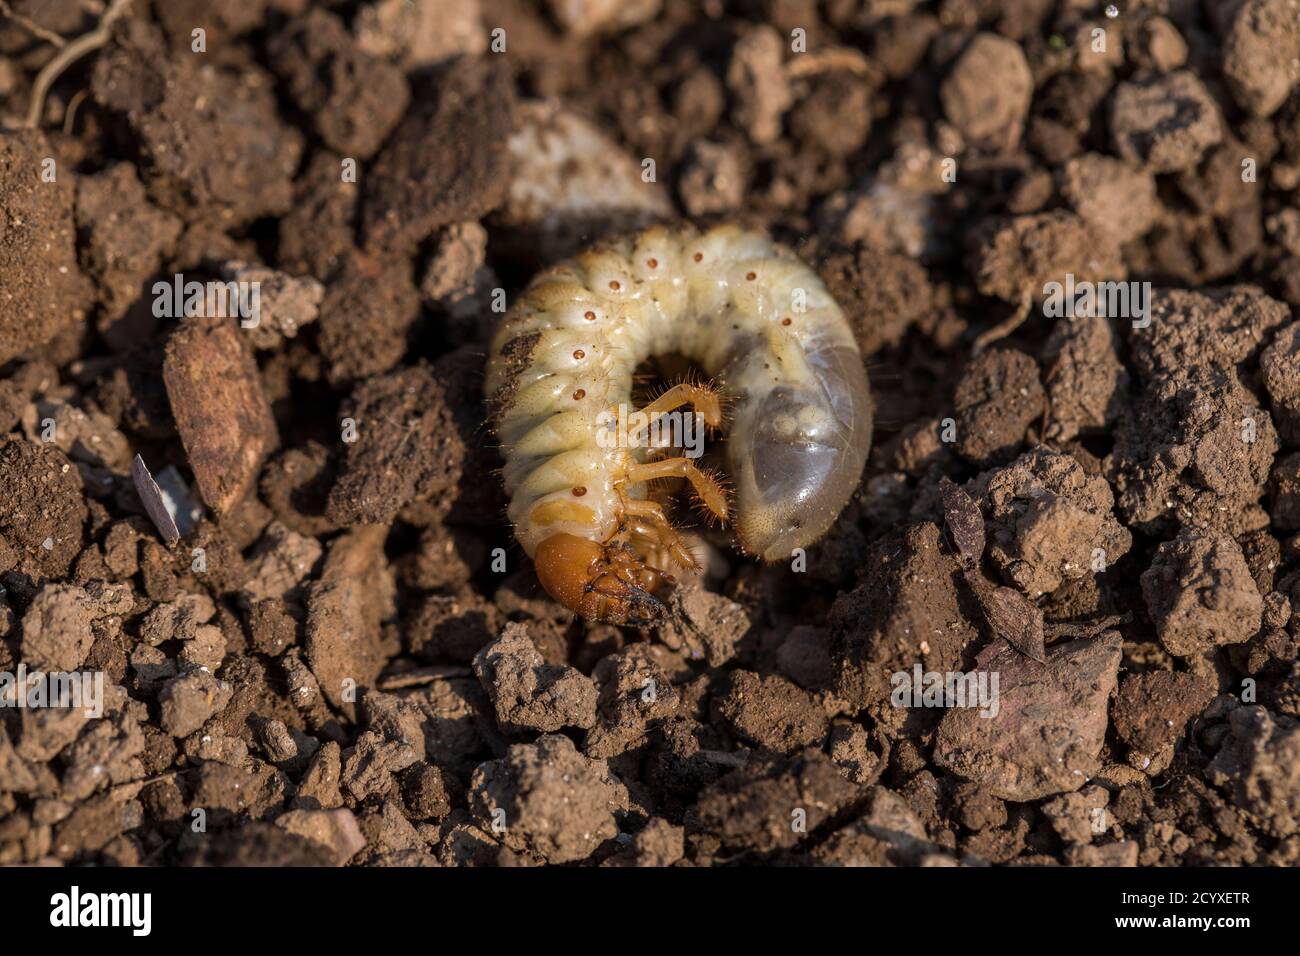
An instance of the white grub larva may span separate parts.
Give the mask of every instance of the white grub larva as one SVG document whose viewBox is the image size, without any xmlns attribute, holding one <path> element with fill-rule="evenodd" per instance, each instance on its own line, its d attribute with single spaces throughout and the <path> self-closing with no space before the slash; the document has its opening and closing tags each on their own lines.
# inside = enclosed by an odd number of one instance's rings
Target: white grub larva
<svg viewBox="0 0 1300 956">
<path fill-rule="evenodd" d="M 648 480 L 685 477 L 709 512 L 727 518 L 728 500 L 716 481 L 685 457 L 657 459 L 639 433 L 601 441 L 611 411 L 630 402 L 635 368 L 650 355 L 678 353 L 693 361 L 718 384 L 728 406 L 727 464 L 735 496 L 730 516 L 743 551 L 769 561 L 783 560 L 824 535 L 858 485 L 871 440 L 872 404 L 858 346 L 840 309 L 813 270 L 757 232 L 724 225 L 702 233 L 688 226 L 658 227 L 593 248 L 536 276 L 494 336 L 486 372 L 486 388 L 504 458 L 510 520 L 546 591 L 588 620 L 622 624 L 647 624 L 666 613 L 660 596 L 671 583 L 671 565 L 694 565 L 659 504 L 646 498 Z M 715 428 L 722 422 L 718 395 L 709 386 L 677 384 L 641 410 L 652 418 L 689 405 Z"/>
</svg>

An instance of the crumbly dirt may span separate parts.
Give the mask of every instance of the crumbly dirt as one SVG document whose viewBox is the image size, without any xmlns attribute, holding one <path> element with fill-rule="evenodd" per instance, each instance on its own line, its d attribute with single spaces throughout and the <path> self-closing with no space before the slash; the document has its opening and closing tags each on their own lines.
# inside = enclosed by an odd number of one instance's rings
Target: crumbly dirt
<svg viewBox="0 0 1300 956">
<path fill-rule="evenodd" d="M 1300 30 L 1296 0 L 1210 2 L 1071 2 L 695 0 L 136 0 L 104 45 L 65 69 L 23 128 L 38 74 L 58 51 L 27 22 L 70 39 L 94 27 L 93 4 L 14 1 L 0 9 L 0 678 L 24 669 L 102 674 L 102 710 L 14 705 L 0 681 L 0 864 L 413 866 L 1300 865 L 1300 480 Z M 678 218 L 762 227 L 814 265 L 845 312 L 873 383 L 877 431 L 859 490 L 830 532 L 793 566 L 759 566 L 669 500 L 706 565 L 672 592 L 668 622 L 647 631 L 583 623 L 545 595 L 511 531 L 482 390 L 484 351 L 502 311 L 536 271 L 606 235 Z M 260 322 L 158 308 L 179 275 L 198 283 L 260 283 Z M 1115 311 L 1062 312 L 1052 285 L 1131 282 Z"/>
</svg>

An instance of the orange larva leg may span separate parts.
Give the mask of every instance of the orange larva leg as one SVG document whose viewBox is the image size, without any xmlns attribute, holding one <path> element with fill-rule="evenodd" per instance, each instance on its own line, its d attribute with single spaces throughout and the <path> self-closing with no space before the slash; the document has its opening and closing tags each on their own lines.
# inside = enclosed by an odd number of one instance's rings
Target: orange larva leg
<svg viewBox="0 0 1300 956">
<path fill-rule="evenodd" d="M 707 509 L 718 518 L 725 521 L 728 511 L 726 493 L 716 479 L 697 468 L 688 458 L 670 458 L 663 460 L 630 466 L 627 471 L 628 480 L 634 484 L 657 479 L 679 477 L 690 481 L 696 493 Z"/>
<path fill-rule="evenodd" d="M 679 566 L 693 570 L 698 569 L 698 564 L 684 544 L 680 536 L 673 527 L 661 505 L 654 501 L 638 500 L 626 502 L 625 510 L 629 515 L 645 519 L 644 532 L 651 536 L 660 546 L 664 548 Z"/>
<path fill-rule="evenodd" d="M 689 383 L 680 383 L 673 386 L 638 411 L 646 416 L 646 424 L 629 432 L 629 438 L 640 435 L 651 427 L 651 423 L 659 417 L 684 405 L 690 405 L 703 416 L 705 424 L 710 428 L 719 428 L 722 423 L 721 403 L 717 392 L 706 386 Z"/>
</svg>

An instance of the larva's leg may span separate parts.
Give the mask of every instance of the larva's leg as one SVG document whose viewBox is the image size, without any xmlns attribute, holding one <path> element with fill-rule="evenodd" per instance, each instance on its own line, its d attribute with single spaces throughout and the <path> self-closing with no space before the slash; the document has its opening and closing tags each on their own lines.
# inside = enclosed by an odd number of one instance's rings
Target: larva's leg
<svg viewBox="0 0 1300 956">
<path fill-rule="evenodd" d="M 662 589 L 666 581 L 671 580 L 668 576 L 644 564 L 638 556 L 625 549 L 607 549 L 607 558 L 610 572 L 619 582 L 637 587 L 651 594 Z"/>
<path fill-rule="evenodd" d="M 698 564 L 669 520 L 661 505 L 657 502 L 642 500 L 628 501 L 625 508 L 628 515 L 644 519 L 644 525 L 638 522 L 638 530 L 650 537 L 668 552 L 674 561 L 681 567 L 694 570 L 698 568 Z"/>
<path fill-rule="evenodd" d="M 634 484 L 657 479 L 679 477 L 690 481 L 697 495 L 708 510 L 721 520 L 725 520 L 728 512 L 726 493 L 716 479 L 697 468 L 691 460 L 686 458 L 671 458 L 653 462 L 632 465 L 627 469 L 628 480 Z"/>
<path fill-rule="evenodd" d="M 684 405 L 690 405 L 703 416 L 705 424 L 710 428 L 719 428 L 722 423 L 721 403 L 717 392 L 706 386 L 688 383 L 678 383 L 637 411 L 646 416 L 646 423 L 638 428 L 629 430 L 629 438 L 640 435 L 649 430 L 653 421 L 665 414 Z"/>
</svg>

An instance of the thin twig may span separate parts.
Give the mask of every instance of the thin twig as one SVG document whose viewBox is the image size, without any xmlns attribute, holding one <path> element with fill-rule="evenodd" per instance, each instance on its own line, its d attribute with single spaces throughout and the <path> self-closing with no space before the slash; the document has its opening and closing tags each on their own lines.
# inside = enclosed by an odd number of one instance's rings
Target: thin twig
<svg viewBox="0 0 1300 956">
<path fill-rule="evenodd" d="M 38 128 L 48 93 L 53 84 L 70 65 L 87 54 L 106 45 L 110 37 L 112 25 L 129 11 L 132 0 L 112 0 L 111 4 L 95 29 L 70 42 L 48 63 L 41 70 L 34 81 L 24 128 L 33 129 Z"/>
<path fill-rule="evenodd" d="M 974 355 L 979 355 L 990 345 L 1008 336 L 1023 324 L 1029 316 L 1032 309 L 1033 302 L 1032 293 L 1027 292 L 1014 312 L 1006 319 L 994 326 L 986 330 L 977 337 L 973 345 L 972 351 Z"/>
<path fill-rule="evenodd" d="M 786 71 L 788 78 L 799 78 L 823 73 L 835 70 L 841 70 L 861 76 L 870 74 L 872 69 L 869 60 L 857 50 L 843 47 L 829 49 L 822 52 L 797 56 L 787 65 Z"/>
<path fill-rule="evenodd" d="M 181 774 L 189 772 L 196 768 L 187 767 L 161 773 L 152 777 L 136 779 L 122 782 L 109 788 L 109 793 L 115 796 L 129 792 L 132 798 L 140 792 L 145 786 L 173 778 Z"/>
<path fill-rule="evenodd" d="M 450 665 L 419 668 L 379 678 L 378 685 L 380 690 L 387 691 L 425 685 L 439 681 L 458 678 L 473 677 L 473 671 L 470 667 Z"/>
<path fill-rule="evenodd" d="M 28 17 L 13 10 L 7 0 L 0 0 L 0 14 L 8 18 L 38 38 L 60 49 L 66 45 L 67 41 L 60 35 L 36 23 Z"/>
<path fill-rule="evenodd" d="M 69 136 L 72 134 L 78 109 L 89 93 L 87 89 L 81 89 L 71 98 L 65 112 L 63 127 L 64 134 Z"/>
</svg>

